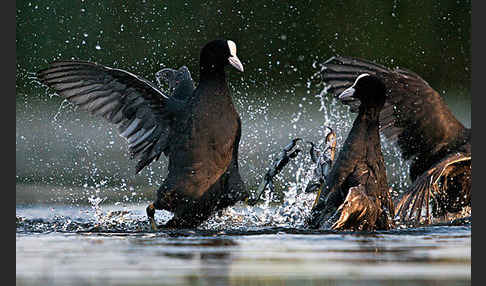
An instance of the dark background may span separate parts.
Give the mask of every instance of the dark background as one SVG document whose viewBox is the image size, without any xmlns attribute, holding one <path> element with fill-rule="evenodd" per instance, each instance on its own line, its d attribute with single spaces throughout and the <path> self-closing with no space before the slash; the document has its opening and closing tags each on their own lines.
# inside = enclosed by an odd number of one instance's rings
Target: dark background
<svg viewBox="0 0 486 286">
<path fill-rule="evenodd" d="M 59 59 L 81 59 L 127 70 L 153 80 L 153 74 L 163 67 L 189 66 L 194 79 L 198 81 L 198 60 L 200 49 L 207 41 L 217 38 L 227 38 L 236 42 L 239 56 L 245 68 L 245 73 L 229 72 L 229 82 L 243 122 L 242 156 L 248 159 L 240 163 L 248 181 L 256 182 L 272 156 L 290 138 L 303 133 L 319 136 L 319 100 L 314 97 L 323 87 L 310 79 L 321 62 L 336 54 L 366 58 L 391 67 L 400 66 L 417 72 L 442 95 L 465 126 L 470 126 L 471 98 L 471 1 L 167 1 L 39 1 L 16 1 L 16 170 L 17 194 L 21 185 L 33 184 L 57 185 L 99 189 L 109 185 L 122 189 L 124 195 L 133 193 L 129 186 L 156 186 L 163 178 L 163 165 L 144 171 L 138 177 L 133 174 L 134 162 L 127 159 L 125 145 L 105 123 L 61 104 L 62 100 L 33 80 L 32 75 L 51 61 Z M 309 125 L 304 131 L 294 124 Z M 347 134 L 345 129 L 339 131 L 340 139 Z"/>
<path fill-rule="evenodd" d="M 367 58 L 391 66 L 399 65 L 415 71 L 439 89 L 469 89 L 471 76 L 471 1 L 387 1 L 299 1 L 293 2 L 271 1 L 128 1 L 124 4 L 120 1 L 17 1 L 16 28 L 17 71 L 18 87 L 22 84 L 22 74 L 44 67 L 50 60 L 72 58 L 89 60 L 112 66 L 128 69 L 141 75 L 151 75 L 163 65 L 174 67 L 187 65 L 197 80 L 199 50 L 206 42 L 215 38 L 226 38 L 234 40 L 238 47 L 238 53 L 245 66 L 244 80 L 256 88 L 270 84 L 276 86 L 292 86 L 303 84 L 314 71 L 312 64 L 316 61 L 320 62 L 336 54 Z"/>
</svg>

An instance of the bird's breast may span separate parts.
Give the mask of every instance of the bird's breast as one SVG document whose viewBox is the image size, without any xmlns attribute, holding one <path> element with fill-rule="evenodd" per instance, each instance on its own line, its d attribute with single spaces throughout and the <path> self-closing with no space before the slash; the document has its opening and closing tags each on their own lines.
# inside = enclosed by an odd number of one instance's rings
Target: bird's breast
<svg viewBox="0 0 486 286">
<path fill-rule="evenodd" d="M 173 148 L 175 148 L 179 158 L 184 157 L 180 162 L 201 162 L 206 168 L 215 169 L 221 169 L 230 164 L 233 146 L 238 130 L 238 115 L 229 94 L 219 94 L 225 90 L 212 90 L 202 90 L 196 91 L 191 103 L 184 134 L 177 134 L 177 140 L 174 140 Z M 177 161 L 173 163 L 179 164 Z"/>
</svg>

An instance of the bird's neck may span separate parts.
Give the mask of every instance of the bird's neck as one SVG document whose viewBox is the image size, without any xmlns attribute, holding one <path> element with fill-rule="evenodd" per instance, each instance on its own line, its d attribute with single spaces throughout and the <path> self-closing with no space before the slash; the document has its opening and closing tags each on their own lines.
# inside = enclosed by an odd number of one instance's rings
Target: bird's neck
<svg viewBox="0 0 486 286">
<path fill-rule="evenodd" d="M 215 82 L 219 82 L 224 83 L 226 82 L 226 78 L 225 74 L 224 67 L 217 67 L 209 65 L 201 65 L 200 68 L 200 82 L 206 81 Z"/>
<path fill-rule="evenodd" d="M 364 138 L 368 138 L 370 136 L 375 133 L 379 133 L 379 118 L 380 108 L 368 107 L 364 108 L 360 106 L 358 115 L 355 120 L 352 129 L 349 134 L 353 134 L 358 137 L 364 136 Z"/>
<path fill-rule="evenodd" d="M 366 106 L 362 104 L 361 104 L 359 108 L 358 118 L 359 117 L 360 117 L 364 120 L 369 121 L 376 121 L 378 124 L 379 119 L 379 115 L 381 111 L 382 107 L 383 106 Z"/>
<path fill-rule="evenodd" d="M 202 69 L 200 76 L 199 84 L 197 89 L 200 91 L 202 87 L 202 89 L 207 90 L 203 93 L 207 98 L 208 96 L 213 97 L 228 96 L 228 85 L 225 78 L 224 70 L 214 70 L 210 72 L 206 72 Z"/>
</svg>

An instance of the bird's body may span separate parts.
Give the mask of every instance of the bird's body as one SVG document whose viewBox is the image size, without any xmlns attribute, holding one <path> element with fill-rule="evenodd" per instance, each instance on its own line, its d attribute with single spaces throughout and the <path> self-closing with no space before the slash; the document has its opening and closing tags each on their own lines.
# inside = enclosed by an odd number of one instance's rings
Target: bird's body
<svg viewBox="0 0 486 286">
<path fill-rule="evenodd" d="M 462 123 L 457 120 L 440 95 L 425 81 L 415 73 L 401 68 L 392 69 L 361 59 L 345 57 L 333 57 L 322 65 L 321 75 L 323 80 L 327 85 L 326 90 L 332 94 L 337 94 L 352 85 L 359 74 L 368 73 L 379 77 L 384 83 L 387 89 L 385 106 L 380 113 L 380 130 L 386 138 L 398 144 L 403 159 L 411 161 L 409 173 L 413 185 L 405 193 L 397 205 L 396 213 L 402 221 L 430 221 L 429 201 L 433 203 L 433 211 L 436 216 L 441 216 L 449 212 L 458 212 L 462 207 L 471 205 L 471 194 L 472 166 L 471 145 L 472 129 L 464 127 Z M 349 101 L 348 103 L 354 110 L 359 101 Z"/>
<path fill-rule="evenodd" d="M 388 189 L 386 171 L 382 154 L 379 133 L 379 112 L 384 104 L 378 100 L 369 104 L 365 102 L 360 105 L 359 112 L 347 137 L 328 175 L 320 193 L 317 202 L 312 209 L 310 218 L 308 222 L 308 227 L 323 229 L 345 229 L 360 230 L 389 229 L 392 225 L 390 214 L 393 214 L 393 204 Z M 364 92 L 378 93 L 378 98 L 381 92 L 384 100 L 384 89 L 373 88 L 369 91 Z"/>
<path fill-rule="evenodd" d="M 178 115 L 170 129 L 169 138 L 169 175 L 167 179 L 175 188 L 182 183 L 185 194 L 194 198 L 200 197 L 226 170 L 233 156 L 233 150 L 237 148 L 235 140 L 240 129 L 239 118 L 226 89 L 222 89 L 203 87 L 198 87 L 195 91 L 192 99 L 188 102 L 184 111 Z"/>
<path fill-rule="evenodd" d="M 152 224 L 152 228 L 156 229 L 154 217 L 155 209 L 163 209 L 174 212 L 174 217 L 167 223 L 167 227 L 196 227 L 217 210 L 233 204 L 249 196 L 238 171 L 238 150 L 241 133 L 241 121 L 232 101 L 225 78 L 225 66 L 229 64 L 243 72 L 242 64 L 236 56 L 236 46 L 233 41 L 215 40 L 205 45 L 201 51 L 200 62 L 200 81 L 196 89 L 187 67 L 182 67 L 178 70 L 164 69 L 157 73 L 157 82 L 162 77 L 169 81 L 170 95 L 166 94 L 147 80 L 123 70 L 109 68 L 94 63 L 69 61 L 52 63 L 49 68 L 38 72 L 38 78 L 70 101 L 95 115 L 102 115 L 110 122 L 118 125 L 121 136 L 128 140 L 131 157 L 139 160 L 136 167 L 137 173 L 163 153 L 169 158 L 168 175 L 161 187 L 157 190 L 157 197 L 146 210 Z"/>
<path fill-rule="evenodd" d="M 246 198 L 246 191 L 238 171 L 238 149 L 241 132 L 241 121 L 233 104 L 226 85 L 220 82 L 211 82 L 207 84 L 199 85 L 196 89 L 184 112 L 180 114 L 170 129 L 169 138 L 169 172 L 166 180 L 157 193 L 157 199 L 154 203 L 156 209 L 166 209 L 175 213 L 173 220 L 180 221 L 180 225 L 189 226 L 193 225 L 192 221 L 197 218 L 197 221 L 203 221 L 219 203 L 212 196 L 222 198 L 220 192 L 224 191 L 233 193 L 235 201 Z M 224 183 L 231 178 L 232 183 L 230 188 L 224 187 Z M 212 206 L 206 204 L 198 205 L 202 201 L 210 200 Z M 200 215 L 194 216 L 197 212 Z M 196 207 L 199 211 L 194 211 Z M 181 216 L 182 220 L 177 216 Z"/>
</svg>

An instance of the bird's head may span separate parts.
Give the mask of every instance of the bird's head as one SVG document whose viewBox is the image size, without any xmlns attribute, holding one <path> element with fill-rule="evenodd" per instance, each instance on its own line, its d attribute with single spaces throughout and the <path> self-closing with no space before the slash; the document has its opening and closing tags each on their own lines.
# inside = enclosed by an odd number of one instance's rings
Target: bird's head
<svg viewBox="0 0 486 286">
<path fill-rule="evenodd" d="M 200 63 L 202 71 L 208 71 L 223 70 L 225 66 L 230 65 L 237 69 L 238 71 L 243 72 L 244 70 L 243 66 L 236 54 L 237 50 L 235 42 L 228 40 L 223 40 L 215 40 L 208 43 L 202 48 L 200 56 Z"/>
<path fill-rule="evenodd" d="M 383 106 L 385 102 L 386 96 L 386 88 L 384 83 L 378 76 L 366 73 L 358 75 L 353 85 L 345 90 L 338 96 L 341 101 L 347 101 L 352 100 L 359 99 L 362 104 L 369 106 Z"/>
</svg>

